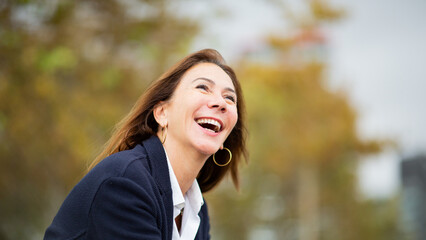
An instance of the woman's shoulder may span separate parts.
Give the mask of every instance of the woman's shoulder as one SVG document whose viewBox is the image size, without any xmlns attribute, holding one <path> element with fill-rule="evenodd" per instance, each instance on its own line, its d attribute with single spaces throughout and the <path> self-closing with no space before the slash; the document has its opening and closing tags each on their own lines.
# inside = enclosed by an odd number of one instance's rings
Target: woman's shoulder
<svg viewBox="0 0 426 240">
<path fill-rule="evenodd" d="M 83 177 L 71 191 L 68 197 L 81 195 L 83 192 L 86 197 L 87 202 L 91 202 L 94 196 L 102 184 L 112 178 L 126 178 L 134 182 L 138 182 L 140 186 L 142 182 L 152 181 L 152 177 L 150 173 L 147 161 L 147 155 L 144 148 L 138 144 L 135 148 L 115 153 L 107 157 L 100 162 Z M 138 178 L 135 179 L 133 172 L 137 172 Z"/>
<path fill-rule="evenodd" d="M 168 171 L 166 158 L 163 147 L 157 136 L 151 136 L 135 146 L 134 148 L 115 153 L 105 158 L 91 170 L 92 174 L 103 176 L 108 175 L 115 177 L 121 177 L 128 176 L 136 172 L 139 176 L 143 170 L 143 172 L 147 171 L 151 175 L 155 175 L 159 173 L 163 174 Z"/>
<path fill-rule="evenodd" d="M 107 157 L 97 164 L 87 175 L 96 175 L 101 178 L 116 177 L 124 177 L 128 174 L 129 170 L 136 169 L 140 173 L 150 169 L 147 157 L 147 153 L 142 145 L 138 144 L 132 149 L 121 151 L 113 154 Z"/>
<path fill-rule="evenodd" d="M 124 196 L 130 197 L 129 193 L 140 196 L 140 193 L 151 193 L 158 196 L 154 178 L 150 170 L 148 157 L 145 148 L 141 145 L 137 145 L 135 148 L 119 152 L 111 155 L 103 160 L 98 164 L 77 183 L 68 195 L 59 210 L 52 224 L 46 231 L 46 235 L 51 237 L 45 239 L 58 239 L 51 236 L 66 236 L 70 238 L 77 236 L 87 230 L 90 213 L 93 209 L 94 203 L 96 197 L 101 198 L 104 196 L 113 196 L 118 199 Z M 124 190 L 129 190 L 126 194 L 120 193 Z"/>
</svg>

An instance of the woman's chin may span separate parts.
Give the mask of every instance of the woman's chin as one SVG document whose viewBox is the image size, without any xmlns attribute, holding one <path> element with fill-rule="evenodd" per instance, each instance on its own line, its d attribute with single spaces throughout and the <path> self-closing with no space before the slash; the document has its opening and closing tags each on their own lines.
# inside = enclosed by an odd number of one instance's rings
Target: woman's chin
<svg viewBox="0 0 426 240">
<path fill-rule="evenodd" d="M 208 156 L 212 155 L 217 152 L 220 146 L 212 145 L 198 145 L 197 148 L 200 153 L 206 156 Z"/>
</svg>

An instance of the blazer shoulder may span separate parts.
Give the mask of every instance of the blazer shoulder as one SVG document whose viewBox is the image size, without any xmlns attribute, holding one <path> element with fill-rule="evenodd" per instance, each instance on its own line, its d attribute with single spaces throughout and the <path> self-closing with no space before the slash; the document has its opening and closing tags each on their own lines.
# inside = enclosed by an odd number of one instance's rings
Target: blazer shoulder
<svg viewBox="0 0 426 240">
<path fill-rule="evenodd" d="M 149 162 L 147 160 L 147 154 L 145 150 L 142 145 L 138 144 L 135 148 L 118 152 L 111 155 L 107 157 L 97 164 L 88 174 L 103 175 L 106 177 L 123 177 L 130 166 L 131 168 L 136 166 L 141 169 L 145 168 L 150 171 L 151 169 Z"/>
<path fill-rule="evenodd" d="M 45 239 L 73 239 L 87 230 L 88 219 L 92 204 L 98 191 L 105 183 L 111 179 L 127 179 L 127 182 L 132 182 L 141 187 L 151 192 L 155 191 L 155 182 L 151 174 L 146 152 L 144 146 L 138 145 L 135 148 L 119 152 L 111 155 L 103 160 L 84 176 L 71 191 L 66 198 L 60 208 L 51 225 L 46 231 Z"/>
</svg>

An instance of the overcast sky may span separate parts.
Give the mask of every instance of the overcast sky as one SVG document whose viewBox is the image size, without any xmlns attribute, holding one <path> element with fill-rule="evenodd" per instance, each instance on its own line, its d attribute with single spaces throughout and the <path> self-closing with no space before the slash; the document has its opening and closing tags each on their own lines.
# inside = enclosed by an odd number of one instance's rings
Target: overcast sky
<svg viewBox="0 0 426 240">
<path fill-rule="evenodd" d="M 379 197 L 388 195 L 398 188 L 400 172 L 399 168 L 400 158 L 425 153 L 426 147 L 426 93 L 426 26 L 426 1 L 420 0 L 377 0 L 373 1 L 361 0 L 354 1 L 332 0 L 337 3 L 348 7 L 349 13 L 348 19 L 334 29 L 331 35 L 331 71 L 333 83 L 338 84 L 347 88 L 352 101 L 359 113 L 358 125 L 359 135 L 366 137 L 389 137 L 395 140 L 401 148 L 399 152 L 387 150 L 379 156 L 370 158 L 359 168 L 361 185 L 366 195 Z"/>
<path fill-rule="evenodd" d="M 331 0 L 334 4 L 346 8 L 348 15 L 345 20 L 329 28 L 329 70 L 331 87 L 347 89 L 351 103 L 358 111 L 358 132 L 362 138 L 392 138 L 400 145 L 400 150 L 387 150 L 379 156 L 369 157 L 359 168 L 361 188 L 368 196 L 379 197 L 392 194 L 399 184 L 399 163 L 401 156 L 410 156 L 426 152 L 426 106 L 426 63 L 426 0 Z M 192 11 L 205 25 L 202 36 L 193 48 L 213 47 L 217 49 L 228 59 L 232 59 L 234 55 L 243 49 L 257 44 L 265 34 L 276 32 L 285 32 L 286 25 L 281 19 L 279 9 L 273 8 L 262 1 L 252 1 L 248 0 L 228 1 L 222 0 L 217 2 L 223 9 L 224 14 L 230 13 L 227 18 L 209 20 L 209 8 L 201 4 L 192 4 Z M 296 0 L 286 0 L 294 7 L 298 7 Z"/>
</svg>

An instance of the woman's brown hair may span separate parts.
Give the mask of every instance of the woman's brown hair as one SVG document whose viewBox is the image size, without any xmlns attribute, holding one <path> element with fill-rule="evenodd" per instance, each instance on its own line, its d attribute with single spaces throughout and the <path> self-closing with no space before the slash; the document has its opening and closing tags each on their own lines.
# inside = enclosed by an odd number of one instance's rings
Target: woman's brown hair
<svg viewBox="0 0 426 240">
<path fill-rule="evenodd" d="M 137 101 L 127 116 L 118 123 L 110 139 L 106 144 L 104 149 L 96 158 L 88 168 L 91 169 L 104 158 L 114 153 L 133 148 L 138 144 L 153 135 L 156 135 L 159 126 L 154 117 L 153 112 L 156 105 L 162 101 L 166 101 L 171 98 L 182 77 L 187 70 L 200 63 L 213 63 L 220 67 L 231 79 L 235 88 L 238 101 L 237 108 L 238 118 L 237 123 L 224 143 L 224 146 L 230 149 L 232 153 L 232 160 L 230 164 L 224 167 L 220 167 L 214 164 L 211 155 L 200 171 L 197 180 L 202 192 L 207 192 L 217 185 L 229 170 L 233 181 L 237 189 L 239 189 L 238 166 L 244 156 L 247 160 L 245 118 L 245 107 L 240 84 L 234 72 L 225 62 L 220 53 L 212 49 L 205 49 L 194 53 L 186 57 L 173 66 L 155 81 Z M 229 155 L 219 153 L 227 151 L 219 151 L 215 158 L 217 162 L 224 163 L 228 161 Z"/>
</svg>

